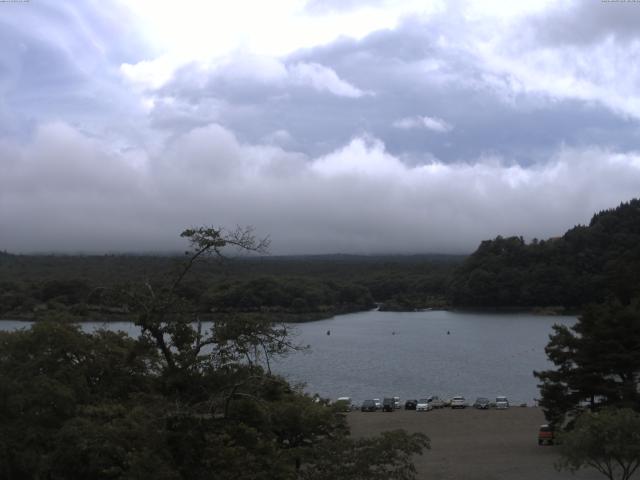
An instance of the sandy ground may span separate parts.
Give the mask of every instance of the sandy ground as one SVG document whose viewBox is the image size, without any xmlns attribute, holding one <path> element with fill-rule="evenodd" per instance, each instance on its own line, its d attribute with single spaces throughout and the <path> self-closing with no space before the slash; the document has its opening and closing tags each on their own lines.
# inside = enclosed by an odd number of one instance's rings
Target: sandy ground
<svg viewBox="0 0 640 480">
<path fill-rule="evenodd" d="M 415 459 L 419 479 L 491 480 L 516 479 L 522 480 L 589 479 L 605 479 L 602 475 L 593 470 L 584 470 L 574 475 L 567 471 L 559 472 L 555 470 L 554 463 L 557 459 L 556 446 L 537 446 L 537 434 L 539 425 L 545 423 L 541 409 L 514 407 L 507 410 L 446 409 L 421 412 L 398 410 L 392 413 L 375 412 L 367 413 L 357 411 L 347 414 L 353 436 L 369 436 L 388 430 L 402 428 L 410 432 L 424 432 L 431 440 L 431 449 Z M 640 478 L 636 473 L 633 478 Z"/>
</svg>

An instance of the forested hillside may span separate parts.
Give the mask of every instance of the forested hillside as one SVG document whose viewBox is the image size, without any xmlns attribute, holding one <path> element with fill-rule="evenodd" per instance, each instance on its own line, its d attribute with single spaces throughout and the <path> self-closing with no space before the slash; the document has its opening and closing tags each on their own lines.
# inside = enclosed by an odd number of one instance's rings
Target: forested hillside
<svg viewBox="0 0 640 480">
<path fill-rule="evenodd" d="M 409 310 L 444 304 L 447 284 L 452 270 L 464 257 L 443 255 L 379 256 L 332 255 L 327 256 L 271 257 L 243 257 L 225 260 L 207 259 L 196 266 L 189 280 L 182 285 L 179 292 L 191 305 L 193 311 L 204 315 L 211 314 L 259 313 L 292 321 L 312 320 L 341 313 L 371 309 L 378 303 L 389 309 Z M 129 314 L 128 305 L 114 291 L 126 289 L 128 284 L 161 279 L 171 275 L 183 259 L 179 256 L 108 255 L 98 256 L 17 255 L 3 254 L 0 258 L 0 316 L 5 318 L 41 319 L 45 318 L 106 319 Z"/>
<path fill-rule="evenodd" d="M 600 212 L 594 215 L 588 226 L 576 226 L 560 237 L 526 243 L 522 237 L 498 238 L 482 242 L 478 249 L 456 269 L 448 288 L 452 305 L 478 307 L 514 307 L 561 306 L 574 309 L 589 303 L 601 302 L 609 297 L 616 297 L 625 304 L 640 292 L 640 200 L 634 199 L 613 209 Z"/>
<path fill-rule="evenodd" d="M 419 308 L 476 307 L 509 307 L 524 308 L 557 306 L 573 310 L 614 297 L 626 303 L 640 292 L 640 200 L 634 200 L 595 214 L 588 226 L 576 226 L 560 237 L 527 242 L 521 237 L 497 238 L 485 241 L 469 257 L 440 255 L 393 256 L 367 256 L 345 255 L 285 257 L 248 257 L 228 259 L 224 262 L 208 259 L 197 266 L 188 282 L 181 286 L 180 294 L 200 314 L 260 313 L 294 321 L 318 319 L 335 314 L 368 309 L 378 303 L 385 310 L 411 310 Z M 104 318 L 128 314 L 128 305 L 112 292 L 133 282 L 166 278 L 182 260 L 179 256 L 110 255 L 94 256 L 18 255 L 0 252 L 0 316 L 4 318 Z"/>
</svg>

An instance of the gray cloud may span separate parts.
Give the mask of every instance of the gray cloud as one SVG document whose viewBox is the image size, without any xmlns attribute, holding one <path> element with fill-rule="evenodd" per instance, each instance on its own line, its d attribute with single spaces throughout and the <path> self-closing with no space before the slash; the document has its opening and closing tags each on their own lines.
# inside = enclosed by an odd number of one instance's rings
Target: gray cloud
<svg viewBox="0 0 640 480">
<path fill-rule="evenodd" d="M 187 129 L 213 121 L 227 125 L 244 141 L 257 142 L 275 130 L 286 130 L 290 135 L 289 146 L 312 156 L 325 154 L 345 143 L 353 136 L 368 132 L 383 140 L 390 151 L 412 165 L 435 157 L 445 162 L 472 161 L 481 155 L 498 155 L 524 165 L 541 161 L 562 145 L 585 147 L 596 144 L 623 150 L 634 148 L 637 125 L 602 103 L 574 97 L 567 91 L 559 97 L 542 90 L 525 90 L 513 72 L 485 65 L 483 57 L 469 48 L 462 19 L 455 15 L 445 14 L 425 20 L 407 20 L 394 30 L 376 32 L 359 41 L 342 39 L 325 46 L 298 52 L 282 60 L 259 57 L 237 56 L 208 69 L 192 65 L 183 69 L 158 92 L 160 99 L 151 116 L 165 128 Z M 311 88 L 292 81 L 291 74 L 300 65 L 319 65 L 336 75 L 345 94 L 339 95 L 327 88 Z M 429 135 L 425 129 L 400 129 L 393 127 L 400 120 L 424 115 L 426 111 L 429 117 L 444 119 L 456 127 L 445 136 Z"/>
<path fill-rule="evenodd" d="M 541 14 L 529 20 L 530 27 L 534 30 L 536 42 L 552 46 L 558 46 L 559 44 L 588 45 L 611 38 L 623 42 L 628 42 L 640 37 L 638 26 L 640 22 L 640 8 L 637 2 L 576 1 L 568 3 L 560 3 L 552 10 Z"/>
<path fill-rule="evenodd" d="M 471 251 L 482 238 L 514 234 L 536 237 L 556 235 L 600 210 L 639 194 L 640 162 L 637 147 L 640 114 L 639 73 L 630 68 L 639 48 L 629 21 L 616 6 L 576 4 L 518 20 L 498 35 L 483 21 L 473 22 L 451 10 L 428 18 L 405 19 L 394 29 L 375 32 L 359 40 L 345 38 L 279 58 L 237 52 L 206 62 L 191 62 L 146 86 L 136 81 L 153 71 L 157 56 L 137 36 L 128 34 L 127 15 L 95 3 L 68 6 L 55 2 L 31 2 L 14 17 L 0 16 L 0 39 L 6 47 L 0 54 L 0 249 L 19 251 L 167 250 L 179 247 L 178 233 L 186 226 L 213 223 L 219 225 L 251 224 L 273 237 L 274 253 Z M 359 3 L 313 2 L 306 7 L 322 15 Z"/>
<path fill-rule="evenodd" d="M 433 164 L 410 167 L 385 150 L 383 143 L 372 137 L 357 137 L 330 154 L 313 158 L 270 145 L 242 143 L 228 130 L 214 124 L 193 130 L 173 140 L 161 155 L 110 153 L 108 147 L 63 124 L 45 125 L 28 145 L 2 145 L 2 157 L 12 159 L 0 181 L 0 245 L 12 251 L 62 250 L 66 251 L 165 250 L 181 248 L 176 234 L 186 226 L 212 223 L 222 225 L 253 224 L 259 232 L 273 236 L 274 253 L 383 252 L 470 252 L 480 240 L 500 233 L 544 237 L 558 234 L 579 222 L 586 222 L 595 210 L 612 206 L 634 195 L 640 182 L 640 155 L 597 149 L 559 149 L 545 166 L 522 167 L 504 164 L 495 159 L 482 159 L 473 164 Z"/>
<path fill-rule="evenodd" d="M 0 10 L 0 41 L 4 47 L 0 51 L 0 119 L 9 119 L 0 123 L 0 136 L 27 138 L 40 123 L 63 118 L 89 132 L 104 135 L 106 130 L 121 134 L 133 132 L 130 124 L 141 117 L 140 99 L 121 81 L 118 66 L 123 61 L 133 61 L 150 53 L 149 49 L 135 32 L 131 18 L 125 9 L 116 4 L 106 5 L 99 2 L 83 3 L 69 3 L 50 1 L 4 4 Z"/>
</svg>

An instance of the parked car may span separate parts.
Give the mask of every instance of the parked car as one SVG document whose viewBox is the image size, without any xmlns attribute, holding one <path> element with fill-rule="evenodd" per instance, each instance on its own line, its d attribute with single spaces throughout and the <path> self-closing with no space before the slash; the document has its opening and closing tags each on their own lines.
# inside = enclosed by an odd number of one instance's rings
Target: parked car
<svg viewBox="0 0 640 480">
<path fill-rule="evenodd" d="M 352 401 L 350 397 L 341 397 L 337 399 L 335 403 L 336 407 L 339 411 L 348 412 L 352 410 Z"/>
<path fill-rule="evenodd" d="M 400 397 L 393 397 L 394 403 L 394 407 L 395 409 L 399 409 L 401 408 Z"/>
<path fill-rule="evenodd" d="M 503 396 L 498 396 L 497 395 L 495 405 L 496 403 L 496 409 L 508 409 L 510 405 L 509 404 L 507 397 Z"/>
<path fill-rule="evenodd" d="M 549 425 L 545 424 L 540 426 L 538 434 L 538 445 L 548 444 L 549 445 L 554 445 L 555 435 L 554 428 Z"/>
<path fill-rule="evenodd" d="M 451 399 L 450 404 L 450 405 L 452 409 L 456 408 L 460 408 L 464 409 L 467 406 L 465 398 L 462 396 L 456 396 Z"/>
<path fill-rule="evenodd" d="M 378 409 L 374 400 L 365 400 L 362 405 L 361 407 L 361 411 L 364 412 L 374 412 Z"/>
<path fill-rule="evenodd" d="M 393 412 L 395 409 L 395 403 L 394 398 L 390 397 L 386 398 L 384 398 L 382 404 L 382 410 L 385 412 Z"/>
<path fill-rule="evenodd" d="M 437 396 L 431 396 L 427 398 L 427 402 L 435 409 L 442 408 L 447 404 Z"/>
<path fill-rule="evenodd" d="M 477 397 L 473 405 L 474 408 L 481 409 L 489 409 L 490 405 L 490 402 L 488 398 L 484 397 Z"/>
<path fill-rule="evenodd" d="M 378 398 L 374 398 L 373 400 L 375 403 L 377 409 L 382 409 L 382 403 L 380 399 Z"/>
<path fill-rule="evenodd" d="M 415 399 L 410 399 L 405 402 L 405 407 L 404 405 L 405 410 L 416 410 L 416 408 L 418 401 Z"/>
<path fill-rule="evenodd" d="M 425 398 L 418 400 L 416 407 L 416 411 L 428 411 L 432 410 L 433 407 L 429 401 Z"/>
</svg>

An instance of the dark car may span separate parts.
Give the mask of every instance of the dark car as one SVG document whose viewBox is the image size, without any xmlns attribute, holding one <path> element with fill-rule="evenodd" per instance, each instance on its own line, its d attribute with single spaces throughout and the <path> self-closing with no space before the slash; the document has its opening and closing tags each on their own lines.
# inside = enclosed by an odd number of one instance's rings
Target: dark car
<svg viewBox="0 0 640 480">
<path fill-rule="evenodd" d="M 361 411 L 364 412 L 375 412 L 377 409 L 376 404 L 374 400 L 365 400 L 362 405 L 361 407 Z"/>
<path fill-rule="evenodd" d="M 405 402 L 405 407 L 404 405 L 405 410 L 416 410 L 417 402 L 417 400 L 415 399 L 410 399 Z"/>
<path fill-rule="evenodd" d="M 474 408 L 481 409 L 489 409 L 490 406 L 490 402 L 488 398 L 482 397 L 477 397 L 473 405 Z"/>
<path fill-rule="evenodd" d="M 383 405 L 382 410 L 385 412 L 393 412 L 395 408 L 395 399 L 390 397 L 388 398 L 384 398 L 383 401 Z"/>
</svg>

